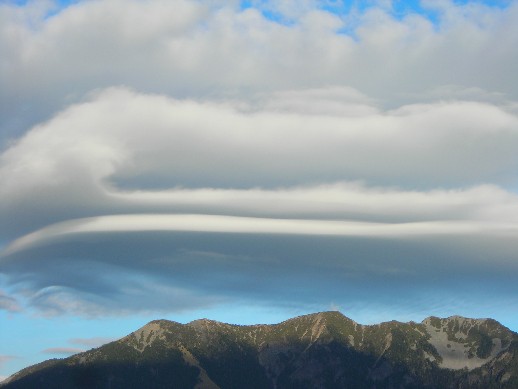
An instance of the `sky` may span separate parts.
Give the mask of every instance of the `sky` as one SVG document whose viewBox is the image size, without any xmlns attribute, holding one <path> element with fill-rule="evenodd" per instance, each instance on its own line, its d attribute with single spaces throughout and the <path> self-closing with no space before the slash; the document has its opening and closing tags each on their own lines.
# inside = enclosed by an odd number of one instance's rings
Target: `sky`
<svg viewBox="0 0 518 389">
<path fill-rule="evenodd" d="M 359 323 L 368 324 L 391 320 L 420 321 L 429 316 L 492 317 L 517 332 L 518 322 L 518 1 L 386 0 L 358 1 L 318 0 L 79 0 L 75 1 L 5 0 L 0 1 L 0 362 L 0 379 L 44 359 L 64 357 L 124 336 L 153 319 L 163 318 L 184 323 L 203 317 L 235 324 L 274 323 L 299 315 L 336 309 Z"/>
</svg>

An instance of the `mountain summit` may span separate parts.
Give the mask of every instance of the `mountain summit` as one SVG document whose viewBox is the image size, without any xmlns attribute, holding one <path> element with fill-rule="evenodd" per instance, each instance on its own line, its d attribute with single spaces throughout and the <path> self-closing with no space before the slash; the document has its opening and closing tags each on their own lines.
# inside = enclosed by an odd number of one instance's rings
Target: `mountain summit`
<svg viewBox="0 0 518 389">
<path fill-rule="evenodd" d="M 439 389 L 484 388 L 518 388 L 518 335 L 492 319 L 472 319 L 456 316 L 445 318 L 430 317 L 419 323 L 387 322 L 375 325 L 361 325 L 337 312 L 324 312 L 297 317 L 274 325 L 239 326 L 203 319 L 184 324 L 163 320 L 153 321 L 118 341 L 63 359 L 54 359 L 23 369 L 0 384 L 1 389 L 50 388 L 128 389 L 135 388 L 276 388 L 435 388 Z"/>
</svg>

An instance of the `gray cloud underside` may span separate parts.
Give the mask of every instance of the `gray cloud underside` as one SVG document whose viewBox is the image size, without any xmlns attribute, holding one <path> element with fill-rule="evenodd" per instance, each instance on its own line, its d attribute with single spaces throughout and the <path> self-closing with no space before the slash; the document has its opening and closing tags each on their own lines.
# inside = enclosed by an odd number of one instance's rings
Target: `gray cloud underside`
<svg viewBox="0 0 518 389">
<path fill-rule="evenodd" d="M 135 311 L 154 311 L 173 312 L 199 308 L 231 301 L 253 301 L 259 304 L 307 306 L 331 301 L 341 304 L 377 302 L 381 305 L 415 305 L 439 304 L 448 293 L 459 299 L 447 309 L 454 310 L 461 301 L 469 300 L 459 307 L 466 310 L 475 298 L 478 308 L 485 306 L 494 310 L 497 305 L 491 295 L 516 296 L 516 283 L 513 276 L 518 269 L 515 259 L 516 243 L 514 236 L 458 235 L 421 237 L 413 239 L 284 235 L 174 232 L 137 232 L 76 235 L 53 240 L 46 245 L 12 254 L 2 267 L 17 284 L 19 291 L 31 305 L 49 314 L 72 312 L 85 315 L 114 314 Z M 505 304 L 505 298 L 498 302 Z"/>
</svg>

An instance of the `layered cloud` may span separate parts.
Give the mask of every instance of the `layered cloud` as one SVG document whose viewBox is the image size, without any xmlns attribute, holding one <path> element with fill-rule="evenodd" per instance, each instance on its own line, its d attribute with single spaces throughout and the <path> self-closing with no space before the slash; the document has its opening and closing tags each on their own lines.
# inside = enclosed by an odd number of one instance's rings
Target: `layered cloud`
<svg viewBox="0 0 518 389">
<path fill-rule="evenodd" d="M 286 111 L 273 108 L 237 108 L 231 105 L 174 100 L 163 96 L 139 94 L 125 89 L 109 89 L 86 102 L 72 106 L 49 121 L 34 128 L 1 155 L 0 174 L 3 184 L 0 189 L 3 237 L 12 239 L 54 223 L 69 219 L 116 214 L 181 213 L 203 213 L 239 216 L 386 221 L 416 221 L 458 218 L 487 219 L 504 217 L 506 222 L 516 222 L 515 195 L 504 188 L 516 186 L 515 172 L 518 164 L 518 119 L 516 115 L 490 104 L 459 102 L 405 106 L 393 111 L 375 111 L 357 116 L 309 112 L 303 108 Z M 296 101 L 306 98 L 307 93 L 303 93 Z"/>
<path fill-rule="evenodd" d="M 342 307 L 441 307 L 455 308 L 515 304 L 516 286 L 518 205 L 516 172 L 518 168 L 518 79 L 514 76 L 518 55 L 518 3 L 511 1 L 496 7 L 483 2 L 422 1 L 412 9 L 395 2 L 359 2 L 351 7 L 328 1 L 269 2 L 93 0 L 75 2 L 62 10 L 51 2 L 4 3 L 0 5 L 0 228 L 2 288 L 0 307 L 13 313 L 29 306 L 47 314 L 75 313 L 86 316 L 150 311 L 177 312 L 235 302 L 288 306 L 337 304 Z M 480 285 L 491 287 L 493 295 L 480 294 Z"/>
<path fill-rule="evenodd" d="M 281 305 L 373 302 L 392 304 L 433 304 L 428 292 L 439 285 L 445 294 L 462 283 L 465 296 L 473 295 L 483 279 L 506 294 L 515 292 L 514 280 L 506 278 L 517 269 L 515 238 L 518 227 L 518 199 L 514 191 L 518 143 L 518 116 L 504 107 L 490 103 L 457 101 L 407 105 L 393 110 L 377 108 L 374 102 L 350 88 L 332 88 L 278 92 L 254 100 L 226 103 L 179 99 L 115 88 L 97 92 L 84 101 L 71 106 L 26 133 L 0 156 L 0 221 L 5 245 L 1 264 L 13 292 L 27 304 L 49 314 L 72 312 L 84 315 L 141 311 L 181 311 L 239 300 Z"/>
<path fill-rule="evenodd" d="M 114 338 L 94 337 L 92 338 L 75 338 L 69 339 L 69 343 L 82 346 L 91 348 L 100 347 L 100 346 L 105 344 L 117 340 Z"/>
</svg>

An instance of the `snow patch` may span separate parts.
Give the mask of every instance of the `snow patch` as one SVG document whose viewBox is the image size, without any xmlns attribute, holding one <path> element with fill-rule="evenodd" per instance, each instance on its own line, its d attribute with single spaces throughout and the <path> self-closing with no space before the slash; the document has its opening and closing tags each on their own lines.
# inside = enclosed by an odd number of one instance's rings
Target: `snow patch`
<svg viewBox="0 0 518 389">
<path fill-rule="evenodd" d="M 430 321 L 424 321 L 425 328 L 430 337 L 428 341 L 435 348 L 442 359 L 442 362 L 439 362 L 440 367 L 449 369 L 458 370 L 466 368 L 470 370 L 480 367 L 492 359 L 496 357 L 499 353 L 505 349 L 502 345 L 501 339 L 497 338 L 492 339 L 493 344 L 491 354 L 486 358 L 479 358 L 476 356 L 469 357 L 470 346 L 466 343 L 458 342 L 454 340 L 448 339 L 448 335 L 446 331 L 447 328 L 444 324 L 440 330 L 431 325 Z M 474 325 L 480 325 L 480 321 L 474 321 L 469 323 L 460 323 L 461 327 L 470 327 Z M 465 338 L 456 335 L 455 338 L 461 340 Z M 430 355 L 425 353 L 430 361 L 436 360 L 428 357 Z"/>
</svg>

